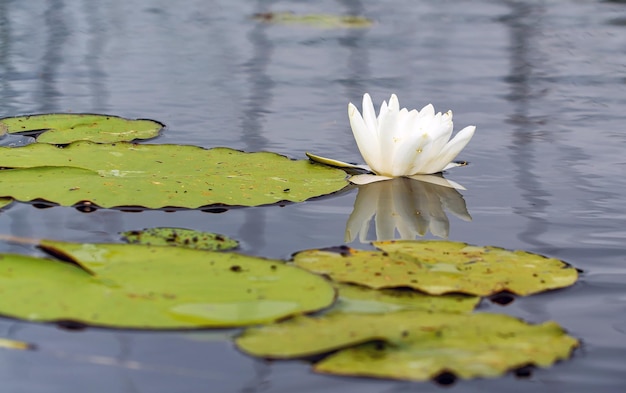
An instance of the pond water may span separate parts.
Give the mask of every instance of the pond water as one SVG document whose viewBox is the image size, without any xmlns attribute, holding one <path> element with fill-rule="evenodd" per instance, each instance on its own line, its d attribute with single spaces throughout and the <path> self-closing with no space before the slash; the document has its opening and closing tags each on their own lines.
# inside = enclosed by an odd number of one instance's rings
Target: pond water
<svg viewBox="0 0 626 393">
<path fill-rule="evenodd" d="M 485 299 L 481 310 L 507 313 L 535 322 L 553 319 L 584 343 L 571 359 L 548 369 L 535 369 L 529 376 L 458 382 L 445 391 L 462 392 L 506 391 L 511 392 L 613 392 L 626 385 L 626 211 L 623 204 L 626 191 L 626 4 L 620 1 L 428 1 L 396 0 L 383 2 L 351 0 L 289 1 L 156 1 L 116 0 L 102 3 L 84 0 L 0 1 L 0 116 L 49 112 L 90 112 L 159 120 L 168 126 L 154 142 L 231 147 L 248 151 L 270 150 L 301 159 L 306 151 L 352 162 L 362 162 L 348 125 L 346 104 L 358 104 L 366 91 L 379 103 L 395 92 L 404 106 L 420 108 L 431 101 L 437 110 L 454 109 L 457 130 L 469 124 L 477 125 L 476 135 L 459 157 L 470 165 L 447 172 L 446 177 L 467 187 L 455 201 L 464 202 L 472 221 L 446 208 L 447 218 L 432 221 L 426 240 L 447 233 L 450 240 L 525 250 L 565 260 L 583 271 L 580 282 L 571 288 L 515 300 L 504 307 Z M 91 329 L 70 332 L 53 326 L 2 319 L 0 325 L 3 337 L 36 343 L 38 351 L 0 351 L 0 375 L 6 392 L 294 392 L 437 392 L 445 389 L 433 383 L 413 383 L 313 375 L 306 364 L 295 362 L 263 362 L 241 355 L 225 337 L 233 332 L 161 333 Z M 235 209 L 221 213 L 145 211 L 134 213 L 103 209 L 88 213 L 61 207 L 38 209 L 28 204 L 15 204 L 0 213 L 0 233 L 24 237 L 96 242 L 118 241 L 118 232 L 152 226 L 176 226 L 221 233 L 241 240 L 243 253 L 284 259 L 300 249 L 343 245 L 346 226 L 359 190 L 353 188 L 329 197 L 298 204 Z M 256 12 L 360 14 L 376 20 L 368 29 L 331 29 L 263 24 L 249 19 Z M 36 253 L 31 247 L 2 244 L 1 251 Z M 349 245 L 364 248 L 358 237 Z M 376 238 L 373 223 L 367 238 Z"/>
</svg>

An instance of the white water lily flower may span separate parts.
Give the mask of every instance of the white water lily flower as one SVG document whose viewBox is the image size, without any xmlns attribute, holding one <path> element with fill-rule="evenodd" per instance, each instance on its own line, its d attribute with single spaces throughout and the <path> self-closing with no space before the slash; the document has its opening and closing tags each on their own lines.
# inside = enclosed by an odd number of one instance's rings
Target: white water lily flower
<svg viewBox="0 0 626 393">
<path fill-rule="evenodd" d="M 360 166 L 309 155 L 312 160 L 341 167 L 367 169 L 376 175 L 361 175 L 353 176 L 350 181 L 357 184 L 364 184 L 403 176 L 408 177 L 419 175 L 437 173 L 463 164 L 452 162 L 471 139 L 475 131 L 475 126 L 469 126 L 459 131 L 455 137 L 450 139 L 453 130 L 452 111 L 437 114 L 430 103 L 419 111 L 400 108 L 397 96 L 393 93 L 388 104 L 384 100 L 377 117 L 370 95 L 366 93 L 363 98 L 362 115 L 351 102 L 348 107 L 348 111 L 351 127 L 359 149 L 368 166 Z"/>
</svg>

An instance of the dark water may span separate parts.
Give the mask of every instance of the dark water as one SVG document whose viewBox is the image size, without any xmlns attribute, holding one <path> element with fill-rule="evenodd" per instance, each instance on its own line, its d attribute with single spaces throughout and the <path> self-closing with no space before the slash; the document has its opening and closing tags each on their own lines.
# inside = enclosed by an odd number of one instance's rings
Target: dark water
<svg viewBox="0 0 626 393">
<path fill-rule="evenodd" d="M 268 150 L 303 159 L 305 150 L 348 161 L 361 161 L 347 123 L 347 101 L 358 103 L 366 91 L 378 102 L 397 92 L 402 105 L 418 108 L 431 101 L 438 110 L 454 109 L 457 130 L 472 123 L 479 127 L 473 140 L 459 158 L 470 161 L 470 166 L 450 171 L 446 176 L 468 187 L 462 194 L 472 221 L 464 221 L 448 211 L 449 222 L 432 223 L 427 239 L 448 230 L 450 240 L 523 249 L 563 259 L 584 271 L 579 283 L 568 289 L 516 300 L 505 307 L 485 301 L 481 309 L 508 313 L 532 321 L 555 320 L 584 342 L 572 359 L 522 379 L 511 375 L 495 380 L 462 381 L 444 390 L 456 392 L 615 392 L 626 386 L 626 217 L 623 195 L 626 191 L 626 3 L 615 1 L 422 1 L 185 1 L 0 1 L 0 116 L 59 111 L 92 112 L 158 119 L 169 126 L 157 142 L 231 147 L 251 151 Z M 39 344 L 36 352 L 0 351 L 0 379 L 6 392 L 361 392 L 442 391 L 438 385 L 328 377 L 310 374 L 306 365 L 297 362 L 265 363 L 239 355 L 223 337 L 227 333 L 139 333 L 93 329 L 76 332 L 43 325 L 1 320 L 2 336 Z M 151 226 L 179 226 L 222 233 L 242 240 L 242 252 L 285 259 L 296 250 L 342 244 L 357 189 L 327 198 L 294 205 L 232 210 L 221 214 L 194 212 L 123 212 L 103 209 L 87 214 L 62 206 L 43 210 L 19 203 L 0 213 L 0 232 L 18 236 L 100 242 L 117 240 L 117 232 Z M 281 11 L 367 15 L 377 21 L 371 29 L 347 30 L 259 24 L 248 19 L 252 13 Z M 2 245 L 3 250 L 31 253 L 31 248 Z M 373 223 L 368 238 L 375 237 Z"/>
</svg>

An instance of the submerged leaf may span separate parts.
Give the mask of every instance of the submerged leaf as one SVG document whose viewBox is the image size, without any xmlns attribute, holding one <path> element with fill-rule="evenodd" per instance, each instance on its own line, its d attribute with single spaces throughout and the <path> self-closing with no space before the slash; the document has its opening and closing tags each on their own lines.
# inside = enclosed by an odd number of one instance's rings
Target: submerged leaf
<svg viewBox="0 0 626 393">
<path fill-rule="evenodd" d="M 0 255 L 0 286 L 4 300 L 0 305 L 0 315 L 34 321 L 66 321 L 110 327 L 155 329 L 168 328 L 232 327 L 271 322 L 288 316 L 315 311 L 327 307 L 334 301 L 335 291 L 325 279 L 276 260 L 269 260 L 232 253 L 201 251 L 177 247 L 112 244 L 79 244 L 43 240 L 39 246 L 46 251 L 71 263 L 18 255 L 6 254 Z"/>
<path fill-rule="evenodd" d="M 0 130 L 4 130 L 9 133 L 35 133 L 40 134 L 36 141 L 41 143 L 66 144 L 81 140 L 87 140 L 100 143 L 105 143 L 153 138 L 159 135 L 160 130 L 165 126 L 161 123 L 153 120 L 142 119 L 138 120 L 126 119 L 115 116 L 92 114 L 47 114 L 12 117 L 0 119 Z"/>
<path fill-rule="evenodd" d="M 34 345 L 30 344 L 26 342 L 13 340 L 2 338 L 0 338 L 0 348 L 19 350 L 29 350 L 34 348 Z"/>
<path fill-rule="evenodd" d="M 238 242 L 223 235 L 180 228 L 158 227 L 160 228 L 149 228 L 141 230 L 134 230 L 121 233 L 123 237 L 128 243 L 135 244 L 166 246 L 179 246 L 194 249 L 215 251 L 232 249 L 238 247 Z"/>
<path fill-rule="evenodd" d="M 578 275 L 576 270 L 559 260 L 521 251 L 509 251 L 501 248 L 472 246 L 465 243 L 442 241 L 388 241 L 372 243 L 382 251 L 364 251 L 348 248 L 344 249 L 342 253 L 324 250 L 308 250 L 297 253 L 294 257 L 294 264 L 310 271 L 327 275 L 335 281 L 362 285 L 377 289 L 382 288 L 407 287 L 419 290 L 429 294 L 462 293 L 484 296 L 506 291 L 521 295 L 527 295 L 543 291 L 570 286 L 576 282 Z"/>
<path fill-rule="evenodd" d="M 266 358 L 291 358 L 308 357 L 338 351 L 313 366 L 316 371 L 342 375 L 417 380 L 428 380 L 444 372 L 450 372 L 462 378 L 496 377 L 510 370 L 531 364 L 546 367 L 559 360 L 568 358 L 574 348 L 578 346 L 578 340 L 568 335 L 555 322 L 548 322 L 538 325 L 529 325 L 511 316 L 485 313 L 475 314 L 426 313 L 417 311 L 402 311 L 383 315 L 365 314 L 332 314 L 321 318 L 300 317 L 278 324 L 248 329 L 236 341 L 239 348 L 248 354 Z"/>
<path fill-rule="evenodd" d="M 299 15 L 289 12 L 269 12 L 267 13 L 260 13 L 253 15 L 253 19 L 262 22 L 275 24 L 292 25 L 300 25 L 304 26 L 328 29 L 335 28 L 364 28 L 371 27 L 373 23 L 371 19 L 359 16 L 343 16 L 327 14 L 311 14 Z"/>
<path fill-rule="evenodd" d="M 285 201 L 300 202 L 310 198 L 338 191 L 348 185 L 344 171 L 312 164 L 306 160 L 295 160 L 270 152 L 247 153 L 227 148 L 204 149 L 196 146 L 172 145 L 140 145 L 127 143 L 99 144 L 88 142 L 75 142 L 64 148 L 43 144 L 36 144 L 14 149 L 0 147 L 0 166 L 13 169 L 0 171 L 0 196 L 11 197 L 21 201 L 44 200 L 69 207 L 85 200 L 101 207 L 139 206 L 146 208 L 178 207 L 183 208 L 196 208 L 214 205 L 251 206 L 270 204 Z"/>
</svg>

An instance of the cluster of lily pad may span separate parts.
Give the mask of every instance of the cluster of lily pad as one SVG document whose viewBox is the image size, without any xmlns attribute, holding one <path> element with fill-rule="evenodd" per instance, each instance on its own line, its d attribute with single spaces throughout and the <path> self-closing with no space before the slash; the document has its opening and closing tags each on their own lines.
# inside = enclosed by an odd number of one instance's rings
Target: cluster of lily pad
<svg viewBox="0 0 626 393">
<path fill-rule="evenodd" d="M 372 243 L 378 250 L 358 250 L 344 246 L 296 252 L 290 261 L 253 257 L 236 252 L 237 242 L 222 235 L 202 233 L 178 228 L 156 228 L 120 233 L 120 243 L 96 244 L 42 240 L 35 243 L 49 258 L 10 254 L 1 255 L 0 285 L 5 301 L 0 304 L 1 315 L 27 320 L 137 329 L 184 329 L 246 327 L 234 341 L 242 352 L 262 358 L 282 359 L 315 358 L 315 372 L 417 380 L 427 380 L 448 372 L 462 378 L 491 377 L 528 365 L 548 366 L 569 356 L 579 343 L 554 322 L 532 325 L 510 316 L 474 311 L 482 297 L 505 292 L 525 296 L 574 284 L 578 276 L 577 270 L 559 260 L 526 252 L 443 241 L 393 241 Z M 38 135 L 37 143 L 17 148 L 0 148 L 0 197 L 26 202 L 45 201 L 69 207 L 86 201 L 99 207 L 196 208 L 219 205 L 244 206 L 301 201 L 340 190 L 348 184 L 344 171 L 301 160 L 294 160 L 272 153 L 246 153 L 224 148 L 208 149 L 193 146 L 133 144 L 133 140 L 157 136 L 162 124 L 146 120 L 134 121 L 107 116 L 83 115 L 50 115 L 0 119 L 0 131 Z"/>
</svg>

